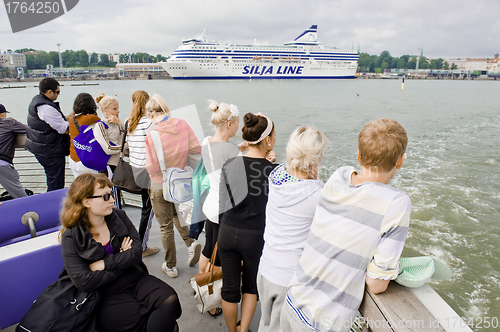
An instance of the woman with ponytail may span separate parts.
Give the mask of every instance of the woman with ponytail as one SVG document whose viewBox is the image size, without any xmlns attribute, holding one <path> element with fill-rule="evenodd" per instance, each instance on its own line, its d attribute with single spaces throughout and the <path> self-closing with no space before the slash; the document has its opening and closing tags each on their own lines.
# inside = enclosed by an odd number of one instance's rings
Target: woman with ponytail
<svg viewBox="0 0 500 332">
<path fill-rule="evenodd" d="M 142 242 L 143 258 L 155 254 L 160 250 L 156 247 L 148 248 L 147 243 L 149 237 L 149 233 L 154 215 L 148 191 L 149 182 L 144 180 L 144 176 L 149 180 L 149 176 L 145 170 L 146 158 L 146 136 L 152 130 L 153 126 L 151 119 L 146 115 L 146 105 L 149 100 L 149 94 L 142 90 L 137 90 L 132 96 L 133 107 L 130 116 L 126 122 L 126 129 L 127 141 L 129 148 L 129 152 L 130 164 L 133 170 L 136 183 L 143 188 L 141 192 L 142 204 L 142 208 L 141 219 L 139 225 L 139 234 Z"/>
<path fill-rule="evenodd" d="M 203 212 L 208 219 L 205 226 L 206 236 L 205 246 L 200 257 L 199 268 L 200 273 L 205 272 L 209 267 L 209 262 L 213 252 L 218 237 L 219 225 L 219 220 L 223 211 L 219 211 L 219 189 L 220 185 L 221 169 L 224 163 L 229 159 L 237 156 L 240 152 L 236 146 L 228 142 L 230 138 L 235 136 L 239 128 L 239 111 L 236 105 L 224 103 L 218 103 L 215 101 L 210 101 L 209 109 L 212 113 L 211 122 L 215 129 L 215 133 L 213 137 L 207 136 L 202 143 L 202 152 L 204 165 L 210 184 L 210 188 L 202 207 Z M 209 311 L 210 316 L 219 316 L 222 312 L 222 308 L 216 308 Z M 218 254 L 215 261 L 215 266 L 221 266 Z"/>
<path fill-rule="evenodd" d="M 158 153 L 163 155 L 166 168 L 175 167 L 183 169 L 187 164 L 188 154 L 201 154 L 201 147 L 191 127 L 184 120 L 171 117 L 170 112 L 164 100 L 160 95 L 154 94 L 146 104 L 146 110 L 149 114 L 154 126 L 151 132 L 146 135 L 146 162 L 145 166 L 150 176 L 151 181 L 149 193 L 153 210 L 160 227 L 162 243 L 165 251 L 165 260 L 162 265 L 162 271 L 172 278 L 178 277 L 174 229 L 174 224 L 188 249 L 189 258 L 188 265 L 193 266 L 198 263 L 201 246 L 198 242 L 189 237 L 189 227 L 180 225 L 174 203 L 164 200 L 163 189 L 163 177 L 158 158 Z M 158 132 L 160 138 L 163 151 L 156 151 L 152 136 L 153 132 Z M 197 250 L 198 256 L 194 255 Z"/>
<path fill-rule="evenodd" d="M 265 211 L 268 198 L 268 176 L 276 166 L 265 158 L 273 148 L 276 140 L 274 124 L 269 118 L 261 114 L 247 113 L 244 117 L 243 138 L 248 144 L 248 152 L 242 157 L 231 158 L 223 166 L 221 179 L 219 199 L 219 210 L 222 214 L 217 245 L 223 272 L 222 307 L 226 324 L 230 332 L 237 332 L 238 303 L 241 299 L 241 321 L 240 332 L 246 332 L 252 320 L 257 304 L 258 293 L 256 280 L 260 258 L 264 244 L 263 236 L 265 227 Z"/>
<path fill-rule="evenodd" d="M 286 150 L 287 162 L 278 166 L 271 172 L 269 180 L 269 197 L 266 209 L 266 223 L 264 237 L 265 244 L 260 262 L 257 282 L 261 304 L 261 316 L 259 328 L 259 332 L 280 332 L 280 312 L 287 294 L 287 287 L 297 265 L 307 239 L 317 204 L 324 184 L 318 177 L 318 167 L 327 147 L 327 138 L 322 132 L 312 127 L 299 127 L 291 135 Z"/>
</svg>

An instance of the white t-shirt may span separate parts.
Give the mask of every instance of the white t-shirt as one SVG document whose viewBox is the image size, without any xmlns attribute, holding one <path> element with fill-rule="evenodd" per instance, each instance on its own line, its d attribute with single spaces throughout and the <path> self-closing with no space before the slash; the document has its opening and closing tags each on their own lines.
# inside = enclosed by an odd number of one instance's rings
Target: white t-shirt
<svg viewBox="0 0 500 332">
<path fill-rule="evenodd" d="M 131 166 L 139 168 L 144 168 L 146 163 L 146 136 L 153 128 L 152 120 L 148 117 L 142 117 L 139 122 L 135 130 L 131 133 L 127 133 L 127 140 L 129 148 L 129 154 L 130 162 Z M 130 125 L 129 120 L 127 125 Z"/>
<path fill-rule="evenodd" d="M 202 143 L 202 151 L 204 164 L 210 184 L 210 188 L 202 209 L 207 218 L 214 223 L 219 223 L 219 192 L 221 169 L 225 162 L 229 159 L 238 156 L 240 153 L 239 149 L 233 144 L 226 142 L 215 142 L 209 143 L 210 136 L 204 139 Z"/>
</svg>

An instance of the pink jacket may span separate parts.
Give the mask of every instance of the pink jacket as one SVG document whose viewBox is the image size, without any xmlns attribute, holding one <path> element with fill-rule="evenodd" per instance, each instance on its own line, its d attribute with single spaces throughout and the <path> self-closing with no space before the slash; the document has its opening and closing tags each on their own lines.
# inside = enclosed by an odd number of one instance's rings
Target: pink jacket
<svg viewBox="0 0 500 332">
<path fill-rule="evenodd" d="M 201 146 L 192 129 L 183 119 L 173 118 L 169 117 L 168 120 L 159 122 L 154 126 L 153 131 L 159 131 L 165 158 L 166 168 L 175 167 L 184 168 L 187 164 L 187 160 L 188 154 L 197 154 L 201 153 Z M 162 183 L 162 175 L 157 155 L 151 135 L 149 132 L 146 138 L 146 163 L 145 167 L 148 172 L 153 183 Z"/>
</svg>

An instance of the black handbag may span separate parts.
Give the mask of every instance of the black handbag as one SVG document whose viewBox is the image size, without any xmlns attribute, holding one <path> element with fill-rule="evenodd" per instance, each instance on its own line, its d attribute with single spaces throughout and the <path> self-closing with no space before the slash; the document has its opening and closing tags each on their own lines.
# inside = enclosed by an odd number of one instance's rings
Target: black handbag
<svg viewBox="0 0 500 332">
<path fill-rule="evenodd" d="M 37 299 L 16 328 L 16 332 L 94 332 L 96 321 L 96 308 L 100 299 L 100 294 L 98 291 L 84 292 L 79 290 L 72 282 L 67 274 L 62 276 L 56 281 L 47 287 Z"/>
<path fill-rule="evenodd" d="M 125 122 L 125 132 L 123 136 L 122 144 L 121 148 L 120 159 L 113 173 L 112 182 L 115 187 L 130 193 L 136 194 L 140 194 L 143 189 L 147 189 L 149 186 L 150 178 L 148 173 L 145 168 L 138 168 L 131 166 L 128 162 L 124 160 L 124 154 L 123 152 L 126 138 L 127 126 L 127 122 Z"/>
</svg>

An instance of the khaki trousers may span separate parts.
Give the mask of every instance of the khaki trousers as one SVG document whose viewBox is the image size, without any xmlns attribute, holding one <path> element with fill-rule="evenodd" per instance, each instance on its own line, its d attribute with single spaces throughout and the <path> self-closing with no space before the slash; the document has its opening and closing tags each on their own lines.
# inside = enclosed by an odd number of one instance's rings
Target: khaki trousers
<svg viewBox="0 0 500 332">
<path fill-rule="evenodd" d="M 175 225 L 185 244 L 188 248 L 193 242 L 195 240 L 188 237 L 189 231 L 189 226 L 181 227 L 179 222 L 174 204 L 165 200 L 163 197 L 163 189 L 149 189 L 149 195 L 151 200 L 153 211 L 160 226 L 161 238 L 165 253 L 165 259 L 168 268 L 172 268 L 176 266 L 177 261 L 176 256 L 176 252 L 175 237 L 173 227 Z"/>
</svg>

